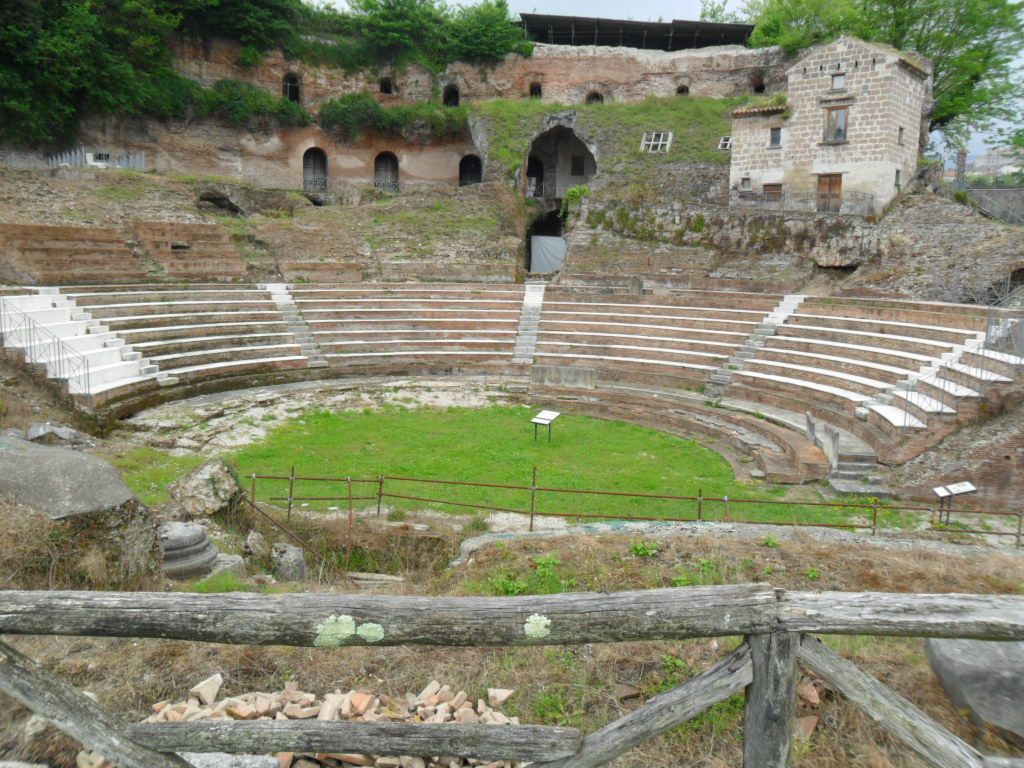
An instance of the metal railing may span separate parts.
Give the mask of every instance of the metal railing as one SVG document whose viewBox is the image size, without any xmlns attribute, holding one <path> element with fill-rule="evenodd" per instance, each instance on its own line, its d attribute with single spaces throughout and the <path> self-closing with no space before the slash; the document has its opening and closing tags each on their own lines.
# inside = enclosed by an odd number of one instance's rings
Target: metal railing
<svg viewBox="0 0 1024 768">
<path fill-rule="evenodd" d="M 297 506 L 332 510 L 347 509 L 351 536 L 356 502 L 374 502 L 378 516 L 386 500 L 466 510 L 516 514 L 528 519 L 529 531 L 534 530 L 536 518 L 563 518 L 578 522 L 607 520 L 672 523 L 720 522 L 869 531 L 875 536 L 886 522 L 884 518 L 908 513 L 929 515 L 929 532 L 944 534 L 972 534 L 1013 537 L 1016 549 L 1024 546 L 1024 511 L 963 508 L 953 511 L 959 515 L 1001 518 L 1011 521 L 1007 529 L 999 530 L 953 524 L 936 505 L 882 504 L 877 498 L 861 503 L 845 502 L 813 502 L 707 496 L 699 489 L 697 495 L 669 494 L 538 486 L 538 468 L 534 467 L 529 485 L 522 485 L 385 475 L 370 478 L 310 476 L 296 475 L 294 466 L 289 475 L 251 474 L 250 500 L 273 504 L 283 511 L 289 521 Z M 600 498 L 631 501 L 649 508 L 661 504 L 673 510 L 666 514 L 634 514 L 627 511 L 600 511 L 561 508 L 561 499 L 591 500 Z M 839 510 L 851 518 L 840 522 L 825 522 L 809 519 L 811 510 Z M 287 483 L 287 489 L 260 496 L 259 483 Z M 490 499 L 484 502 L 458 490 L 485 489 Z M 309 483 L 317 488 L 333 485 L 344 490 L 343 494 L 309 489 Z M 767 519 L 755 513 L 779 509 L 779 515 Z M 496 495 L 511 500 L 500 505 L 491 501 Z M 414 490 L 416 486 L 443 490 L 439 494 L 428 490 Z"/>
<path fill-rule="evenodd" d="M 47 156 L 48 167 L 52 169 L 63 166 L 80 167 L 115 168 L 142 171 L 146 171 L 146 156 L 144 151 L 122 151 L 100 148 L 79 147 Z"/>
<path fill-rule="evenodd" d="M 878 214 L 882 207 L 878 198 L 872 194 L 857 192 L 844 192 L 840 194 L 820 194 L 816 192 L 801 193 L 786 191 L 779 193 L 770 193 L 736 190 L 730 193 L 729 206 L 783 211 L 793 211 L 857 215 L 865 216 Z"/>
<path fill-rule="evenodd" d="M 528 178 L 527 195 L 529 198 L 550 200 L 558 197 L 557 190 L 557 185 L 553 183 L 543 182 L 538 183 L 536 178 Z"/>
<path fill-rule="evenodd" d="M 954 186 L 959 191 L 963 191 L 980 212 L 989 217 L 1010 224 L 1024 227 L 1024 188 L 975 187 L 965 183 L 959 183 Z M 1007 198 L 1018 197 L 1017 202 Z"/>
<path fill-rule="evenodd" d="M 45 365 L 47 377 L 63 383 L 69 394 L 91 399 L 90 371 L 88 358 L 41 325 L 27 314 L 7 301 L 0 299 L 0 347 L 20 350 L 26 363 Z"/>
</svg>

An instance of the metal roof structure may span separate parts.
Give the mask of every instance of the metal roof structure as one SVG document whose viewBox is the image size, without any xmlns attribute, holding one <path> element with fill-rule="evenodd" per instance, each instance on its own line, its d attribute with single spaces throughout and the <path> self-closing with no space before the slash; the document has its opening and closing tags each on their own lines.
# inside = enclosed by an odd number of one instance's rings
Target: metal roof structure
<svg viewBox="0 0 1024 768">
<path fill-rule="evenodd" d="M 699 48 L 718 45 L 745 45 L 754 27 L 749 24 L 678 20 L 667 22 L 654 22 L 524 13 L 519 16 L 528 39 L 535 42 L 565 45 L 596 45 L 670 51 Z"/>
</svg>

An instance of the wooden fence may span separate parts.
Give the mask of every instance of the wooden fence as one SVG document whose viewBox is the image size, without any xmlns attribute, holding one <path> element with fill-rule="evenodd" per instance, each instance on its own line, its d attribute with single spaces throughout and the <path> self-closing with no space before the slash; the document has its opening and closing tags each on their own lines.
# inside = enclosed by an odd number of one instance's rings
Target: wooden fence
<svg viewBox="0 0 1024 768">
<path fill-rule="evenodd" d="M 822 644 L 810 633 L 1024 640 L 1024 597 L 996 595 L 784 592 L 762 583 L 723 586 L 499 598 L 404 597 L 321 594 L 286 595 L 32 591 L 0 591 L 0 633 L 188 640 L 219 643 L 333 648 L 363 645 L 522 646 L 666 640 L 733 635 L 746 636 L 743 645 L 708 669 L 599 730 L 585 735 L 572 728 L 524 725 L 434 724 L 286 721 L 217 721 L 145 724 L 125 727 L 83 694 L 0 641 L 0 689 L 122 768 L 182 768 L 189 765 L 176 752 L 268 753 L 277 751 L 414 755 L 441 754 L 482 759 L 527 761 L 546 768 L 589 768 L 600 765 L 740 691 L 745 691 L 744 768 L 778 768 L 789 766 L 799 666 L 812 670 L 934 768 L 1024 768 L 1024 759 L 986 757 L 878 681 Z"/>
</svg>

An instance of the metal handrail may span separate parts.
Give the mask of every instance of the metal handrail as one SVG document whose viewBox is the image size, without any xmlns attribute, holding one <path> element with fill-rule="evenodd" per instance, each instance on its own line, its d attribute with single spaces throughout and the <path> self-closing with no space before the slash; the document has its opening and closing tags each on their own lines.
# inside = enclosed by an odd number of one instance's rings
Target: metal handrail
<svg viewBox="0 0 1024 768">
<path fill-rule="evenodd" d="M 88 358 L 41 325 L 25 312 L 4 299 L 0 299 L 0 346 L 22 349 L 27 363 L 43 363 L 48 377 L 65 383 L 69 394 L 91 397 L 91 378 Z"/>
</svg>

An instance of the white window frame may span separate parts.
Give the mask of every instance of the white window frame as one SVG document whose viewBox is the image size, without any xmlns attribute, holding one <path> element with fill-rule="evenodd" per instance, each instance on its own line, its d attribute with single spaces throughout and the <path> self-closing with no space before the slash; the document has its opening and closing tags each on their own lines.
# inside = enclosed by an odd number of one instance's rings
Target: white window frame
<svg viewBox="0 0 1024 768">
<path fill-rule="evenodd" d="M 732 136 L 723 136 L 720 140 L 718 147 L 719 150 L 726 151 L 730 151 L 732 148 Z"/>
<path fill-rule="evenodd" d="M 673 132 L 667 131 L 644 131 L 639 151 L 653 154 L 662 153 L 666 153 L 670 150 L 673 138 Z"/>
<path fill-rule="evenodd" d="M 837 72 L 832 74 L 831 79 L 831 90 L 836 91 L 841 91 L 846 89 L 846 80 L 847 76 L 845 72 Z M 837 78 L 841 78 L 841 85 L 837 87 L 836 84 Z"/>
</svg>

